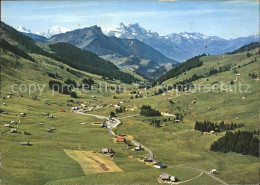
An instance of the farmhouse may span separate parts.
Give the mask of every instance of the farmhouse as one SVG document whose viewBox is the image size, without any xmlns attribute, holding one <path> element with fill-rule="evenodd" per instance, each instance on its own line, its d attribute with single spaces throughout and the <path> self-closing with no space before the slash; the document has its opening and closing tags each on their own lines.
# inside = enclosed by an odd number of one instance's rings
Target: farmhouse
<svg viewBox="0 0 260 185">
<path fill-rule="evenodd" d="M 71 110 L 78 110 L 80 108 L 76 107 L 72 107 Z"/>
<path fill-rule="evenodd" d="M 122 136 L 117 136 L 117 142 L 120 143 L 125 143 L 125 138 Z"/>
<path fill-rule="evenodd" d="M 49 116 L 49 113 L 42 113 L 42 116 Z"/>
<path fill-rule="evenodd" d="M 135 152 L 136 151 L 140 151 L 142 149 L 141 145 L 134 147 Z"/>
<path fill-rule="evenodd" d="M 165 168 L 164 164 L 161 162 L 156 162 L 153 166 L 156 168 L 162 169 L 160 168 Z"/>
<path fill-rule="evenodd" d="M 80 105 L 82 109 L 88 106 L 84 104 L 82 104 Z"/>
<path fill-rule="evenodd" d="M 211 169 L 210 172 L 210 174 L 216 174 L 217 172 L 217 170 L 215 169 Z"/>
<path fill-rule="evenodd" d="M 168 174 L 161 174 L 160 176 L 160 180 L 163 181 L 168 181 L 175 182 L 176 180 L 175 176 L 171 176 Z"/>
<path fill-rule="evenodd" d="M 161 174 L 160 177 L 161 180 L 164 181 L 170 181 L 170 175 L 168 174 Z"/>
<path fill-rule="evenodd" d="M 20 113 L 19 116 L 25 118 L 26 117 L 26 113 Z"/>
<path fill-rule="evenodd" d="M 17 129 L 16 128 L 12 128 L 10 131 L 10 133 L 17 133 Z"/>
<path fill-rule="evenodd" d="M 100 152 L 100 153 L 105 154 L 111 154 L 115 152 L 111 149 L 107 148 L 102 148 Z"/>
<path fill-rule="evenodd" d="M 16 122 L 12 120 L 12 121 L 9 122 L 12 124 L 18 124 Z"/>
<path fill-rule="evenodd" d="M 175 176 L 170 176 L 170 180 L 171 182 L 175 182 L 177 179 L 176 180 Z"/>
<path fill-rule="evenodd" d="M 152 162 L 154 161 L 150 158 L 152 157 L 145 157 L 144 159 L 144 163 L 147 162 Z"/>
<path fill-rule="evenodd" d="M 237 81 L 241 78 L 241 74 L 237 73 L 236 76 L 235 82 L 236 81 Z"/>
<path fill-rule="evenodd" d="M 115 107 L 118 108 L 120 107 L 120 103 L 115 103 Z"/>
<path fill-rule="evenodd" d="M 20 145 L 25 146 L 29 146 L 29 142 L 20 142 Z"/>
</svg>

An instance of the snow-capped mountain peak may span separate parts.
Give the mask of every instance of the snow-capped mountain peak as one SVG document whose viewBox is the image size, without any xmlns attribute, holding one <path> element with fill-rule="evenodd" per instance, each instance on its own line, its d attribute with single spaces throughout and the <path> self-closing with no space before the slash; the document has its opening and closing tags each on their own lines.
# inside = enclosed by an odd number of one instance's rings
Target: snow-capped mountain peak
<svg viewBox="0 0 260 185">
<path fill-rule="evenodd" d="M 24 27 L 20 25 L 19 27 L 18 25 L 17 31 L 27 33 L 31 33 L 31 30 Z"/>
<path fill-rule="evenodd" d="M 72 30 L 70 30 L 70 29 L 55 25 L 55 26 L 52 27 L 44 32 L 40 33 L 40 32 L 33 33 L 35 34 L 43 36 L 47 38 L 49 38 L 54 35 L 64 33 Z M 17 31 L 25 33 L 32 33 L 31 30 L 26 28 L 22 26 L 18 26 L 17 29 Z"/>
<path fill-rule="evenodd" d="M 120 23 L 120 25 L 108 30 L 107 31 L 107 35 L 110 36 L 115 36 L 119 38 L 123 38 L 136 39 L 143 40 L 144 38 L 151 37 L 157 37 L 159 36 L 158 33 L 154 32 L 150 31 L 152 30 L 147 30 L 141 27 L 138 23 L 130 24 L 126 25 L 122 23 Z"/>
<path fill-rule="evenodd" d="M 43 33 L 41 35 L 45 36 L 45 37 L 49 38 L 54 35 L 64 33 L 70 31 L 70 29 L 55 25 L 56 26 L 54 26 L 47 30 Z"/>
</svg>

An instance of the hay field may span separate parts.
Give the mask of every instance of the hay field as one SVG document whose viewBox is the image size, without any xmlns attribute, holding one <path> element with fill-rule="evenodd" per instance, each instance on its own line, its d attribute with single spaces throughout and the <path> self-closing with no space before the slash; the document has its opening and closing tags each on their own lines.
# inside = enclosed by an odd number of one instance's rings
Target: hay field
<svg viewBox="0 0 260 185">
<path fill-rule="evenodd" d="M 101 154 L 94 153 L 89 151 L 73 150 L 65 150 L 64 148 L 64 151 L 69 157 L 78 162 L 83 171 L 86 175 L 99 173 L 110 172 L 123 172 L 123 170 L 118 167 L 114 162 Z"/>
</svg>

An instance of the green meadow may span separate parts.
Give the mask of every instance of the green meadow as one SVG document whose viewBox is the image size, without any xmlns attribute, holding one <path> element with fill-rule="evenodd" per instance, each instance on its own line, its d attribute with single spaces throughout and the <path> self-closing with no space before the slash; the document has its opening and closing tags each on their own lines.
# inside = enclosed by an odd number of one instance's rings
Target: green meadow
<svg viewBox="0 0 260 185">
<path fill-rule="evenodd" d="M 197 80 L 193 84 L 211 84 L 223 82 L 229 85 L 231 80 L 235 81 L 236 75 L 233 71 L 234 67 L 242 77 L 231 86 L 232 90 L 239 82 L 250 85 L 249 92 L 206 92 L 197 90 L 193 92 L 169 92 L 165 94 L 155 95 L 156 87 L 138 90 L 144 93 L 144 97 L 130 99 L 129 93 L 134 90 L 133 86 L 126 84 L 126 92 L 121 93 L 109 92 L 77 92 L 79 98 L 75 99 L 70 96 L 51 91 L 48 86 L 49 79 L 48 72 L 57 74 L 64 80 L 70 78 L 79 82 L 90 77 L 97 83 L 104 83 L 119 85 L 120 81 L 104 81 L 101 76 L 79 71 L 80 76 L 76 76 L 60 68 L 61 63 L 49 58 L 34 54 L 33 57 L 41 62 L 33 62 L 20 58 L 16 58 L 12 53 L 8 52 L 0 56 L 1 62 L 1 96 L 6 98 L 13 84 L 24 84 L 29 88 L 29 84 L 46 85 L 41 96 L 39 89 L 29 95 L 27 91 L 14 93 L 11 98 L 1 99 L 1 109 L 9 113 L 1 115 L 1 183 L 6 185 L 29 184 L 44 184 L 48 185 L 75 184 L 158 184 L 157 179 L 161 173 L 168 173 L 175 176 L 182 182 L 198 176 L 200 172 L 185 167 L 197 168 L 206 171 L 216 168 L 219 174 L 214 175 L 229 184 L 257 184 L 259 180 L 259 159 L 252 156 L 246 156 L 234 153 L 227 153 L 213 152 L 208 149 L 212 143 L 225 134 L 225 132 L 221 132 L 214 135 L 204 135 L 200 132 L 193 130 L 195 121 L 205 121 L 220 122 L 220 121 L 244 123 L 244 127 L 239 129 L 249 131 L 258 130 L 258 104 L 259 80 L 250 78 L 248 72 L 258 74 L 260 56 L 251 50 L 252 55 L 249 59 L 245 52 L 232 55 L 206 56 L 202 58 L 203 65 L 167 81 L 163 85 L 170 84 L 189 78 L 194 74 L 205 74 L 211 69 L 222 65 L 232 64 L 232 70 Z M 113 142 L 113 137 L 109 135 L 108 129 L 91 124 L 91 122 L 100 121 L 97 117 L 82 115 L 71 112 L 71 107 L 83 103 L 89 105 L 114 104 L 125 100 L 131 100 L 121 105 L 125 107 L 129 105 L 136 106 L 148 105 L 162 112 L 168 112 L 172 114 L 180 113 L 184 115 L 184 120 L 175 124 L 171 121 L 163 122 L 161 127 L 157 128 L 149 124 L 150 117 L 139 116 L 127 117 L 133 115 L 140 114 L 140 109 L 116 114 L 117 118 L 121 118 L 122 123 L 117 129 L 118 134 L 123 133 L 133 137 L 137 141 L 150 148 L 153 152 L 157 161 L 161 161 L 169 167 L 165 169 L 156 169 L 138 160 L 148 155 L 146 151 L 134 151 L 127 149 L 126 145 Z M 104 147 L 112 148 L 116 153 L 114 161 L 124 172 L 105 173 L 85 175 L 77 162 L 67 156 L 63 150 L 85 150 L 90 151 L 99 150 Z M 201 176 L 183 184 L 219 184 L 219 182 L 204 174 Z M 115 111 L 114 106 L 92 110 L 90 114 L 109 116 L 111 111 Z M 19 126 L 12 123 L 11 127 L 17 128 L 18 133 L 5 132 L 11 129 L 2 125 L 20 120 Z M 29 141 L 32 146 L 23 146 L 19 144 L 24 141 Z M 44 130 L 53 127 L 57 128 L 51 134 Z M 21 112 L 28 114 L 25 119 L 17 116 Z M 55 118 L 44 117 L 41 113 L 48 113 Z M 80 103 L 66 102 L 69 100 L 75 100 Z M 257 62 L 247 64 L 256 58 Z M 32 96 L 37 96 L 38 100 L 33 100 Z M 174 104 L 170 104 L 169 100 L 173 100 Z M 30 131 L 31 135 L 23 134 Z M 113 99 L 114 95 L 119 99 Z M 197 102 L 192 104 L 193 99 Z M 95 101 L 92 96 L 96 97 Z"/>
</svg>

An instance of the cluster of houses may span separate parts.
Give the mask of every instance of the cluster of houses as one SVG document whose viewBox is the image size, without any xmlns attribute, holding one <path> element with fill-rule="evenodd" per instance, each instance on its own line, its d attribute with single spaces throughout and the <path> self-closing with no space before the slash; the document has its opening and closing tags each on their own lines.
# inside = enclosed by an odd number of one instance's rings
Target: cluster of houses
<svg viewBox="0 0 260 185">
<path fill-rule="evenodd" d="M 124 101 L 113 103 L 115 104 L 107 104 L 97 105 L 90 102 L 91 101 L 83 103 L 77 106 L 76 106 L 71 107 L 72 112 L 73 111 L 78 110 L 83 110 L 87 112 L 89 112 L 95 109 L 106 108 L 106 107 L 111 108 L 111 107 L 120 108 L 121 105 L 127 102 L 131 102 L 128 100 L 122 100 Z M 139 107 L 131 105 L 129 105 L 126 107 L 126 111 L 133 111 L 139 109 Z M 86 103 L 89 103 L 89 105 L 86 105 Z"/>
<path fill-rule="evenodd" d="M 11 125 L 16 124 L 16 125 L 20 123 L 20 120 L 18 122 L 12 120 L 12 121 L 10 121 L 10 124 L 9 123 L 7 123 L 3 125 L 4 127 L 9 127 L 10 129 Z M 16 129 L 13 129 L 13 132 L 10 133 L 15 133 L 15 131 L 14 130 L 16 130 Z M 11 129 L 12 130 L 12 129 Z"/>
<path fill-rule="evenodd" d="M 145 165 L 146 163 L 150 164 L 153 164 L 153 167 L 156 168 L 160 169 L 165 168 L 167 168 L 167 166 L 161 162 L 157 162 L 153 161 L 154 160 L 150 157 L 146 156 L 146 158 L 145 156 L 143 160 Z"/>
</svg>

